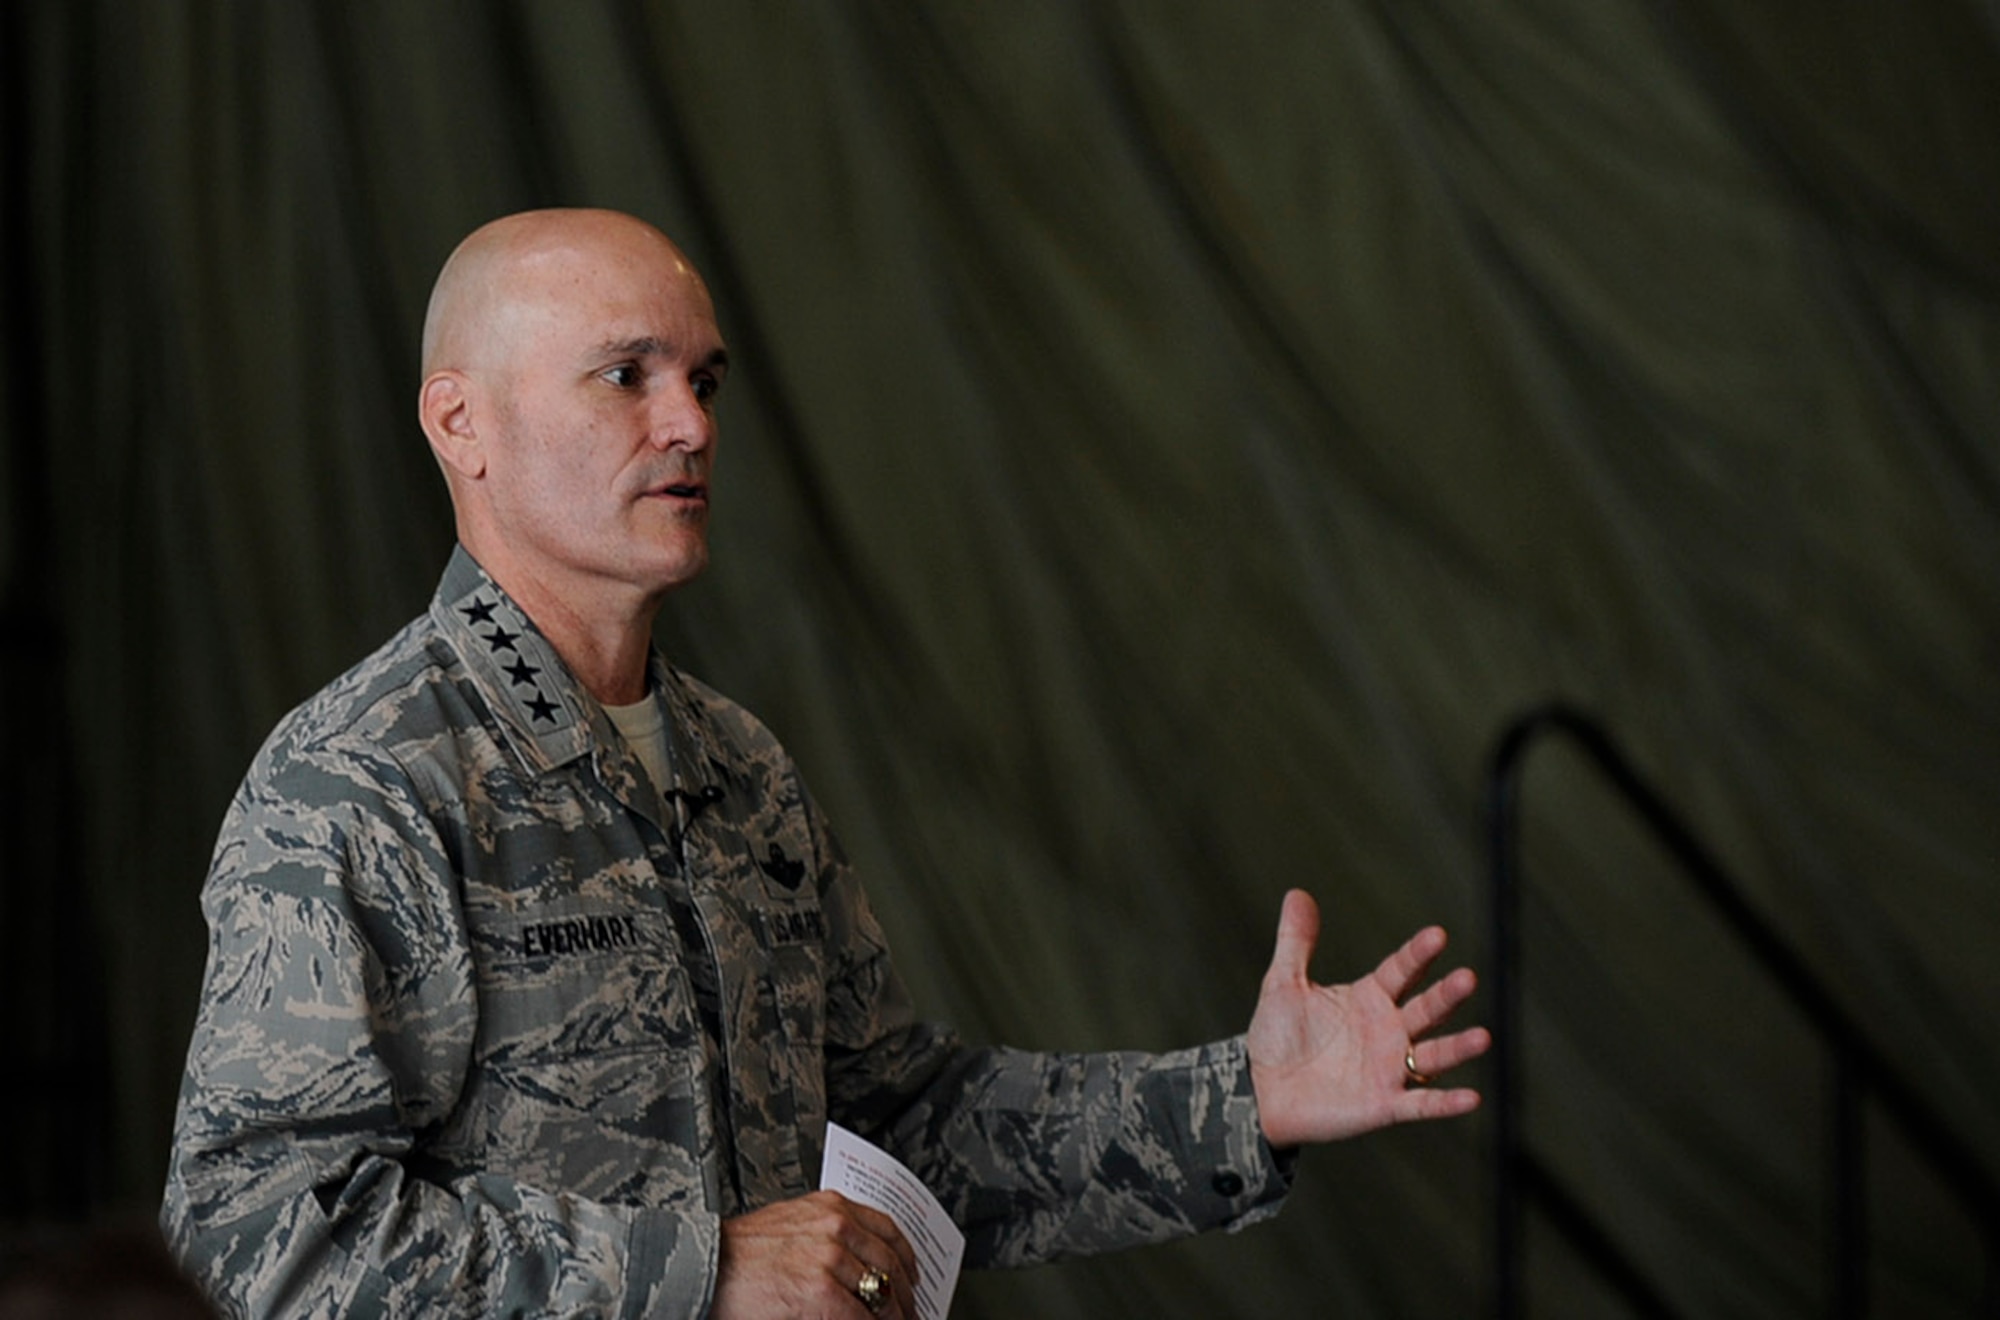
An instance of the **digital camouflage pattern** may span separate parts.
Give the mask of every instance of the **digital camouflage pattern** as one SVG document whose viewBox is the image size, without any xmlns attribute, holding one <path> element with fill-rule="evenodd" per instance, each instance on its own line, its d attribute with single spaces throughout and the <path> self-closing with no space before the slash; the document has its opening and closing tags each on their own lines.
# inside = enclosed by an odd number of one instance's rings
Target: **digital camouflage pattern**
<svg viewBox="0 0 2000 1320">
<path fill-rule="evenodd" d="M 751 715 L 653 657 L 652 681 L 671 728 L 674 782 L 661 791 L 534 627 L 461 548 L 427 614 L 279 724 L 228 811 L 202 900 L 212 943 L 182 1096 L 162 1222 L 178 1256 L 230 1315 L 701 1316 L 712 1298 L 721 1218 L 813 1189 L 828 1115 L 886 1147 L 926 1179 L 968 1233 L 968 1265 L 1017 1264 L 1247 1223 L 1274 1212 L 1289 1180 L 1261 1138 L 1241 1039 L 1167 1055 L 1053 1055 L 964 1048 L 948 1031 L 916 1020 L 864 896 L 782 748 Z M 719 999 L 719 1040 L 705 1044 L 694 969 Z"/>
</svg>

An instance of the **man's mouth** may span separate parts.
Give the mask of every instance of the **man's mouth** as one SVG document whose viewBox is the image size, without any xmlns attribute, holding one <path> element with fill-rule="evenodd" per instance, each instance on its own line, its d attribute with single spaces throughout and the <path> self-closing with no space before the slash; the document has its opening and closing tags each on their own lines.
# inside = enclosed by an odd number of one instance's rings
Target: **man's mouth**
<svg viewBox="0 0 2000 1320">
<path fill-rule="evenodd" d="M 676 482 L 654 488 L 649 494 L 677 499 L 706 502 L 708 495 L 707 484 L 700 482 Z"/>
</svg>

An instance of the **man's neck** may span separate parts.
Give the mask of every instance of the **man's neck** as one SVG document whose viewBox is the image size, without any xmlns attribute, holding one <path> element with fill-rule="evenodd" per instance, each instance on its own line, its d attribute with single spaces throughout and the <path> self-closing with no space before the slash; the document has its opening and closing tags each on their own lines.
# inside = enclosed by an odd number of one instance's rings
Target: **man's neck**
<svg viewBox="0 0 2000 1320">
<path fill-rule="evenodd" d="M 642 624 L 594 627 L 562 606 L 562 602 L 553 602 L 554 609 L 539 610 L 518 600 L 579 681 L 603 705 L 630 705 L 646 695 L 650 646 L 650 614 Z"/>
<path fill-rule="evenodd" d="M 483 568 L 541 631 L 583 687 L 603 705 L 628 705 L 643 698 L 647 690 L 652 623 L 659 603 L 626 588 L 579 586 L 573 583 L 549 583 L 538 576 L 480 560 Z"/>
</svg>

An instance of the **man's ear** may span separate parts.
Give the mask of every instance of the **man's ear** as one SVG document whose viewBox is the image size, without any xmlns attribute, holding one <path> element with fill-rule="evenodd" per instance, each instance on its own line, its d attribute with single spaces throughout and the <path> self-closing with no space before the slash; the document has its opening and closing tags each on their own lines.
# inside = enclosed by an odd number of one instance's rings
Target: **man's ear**
<svg viewBox="0 0 2000 1320">
<path fill-rule="evenodd" d="M 423 381 L 419 396 L 419 421 L 434 452 L 447 470 L 469 479 L 477 479 L 485 473 L 487 457 L 474 421 L 470 395 L 470 383 L 462 372 L 447 369 L 434 372 Z"/>
</svg>

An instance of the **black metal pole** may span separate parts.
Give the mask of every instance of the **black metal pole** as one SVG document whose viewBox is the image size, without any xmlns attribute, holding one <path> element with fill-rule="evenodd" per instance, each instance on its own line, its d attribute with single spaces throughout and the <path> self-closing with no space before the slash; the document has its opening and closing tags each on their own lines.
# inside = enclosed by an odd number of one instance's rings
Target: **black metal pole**
<svg viewBox="0 0 2000 1320">
<path fill-rule="evenodd" d="M 1829 1279 L 1833 1291 L 1828 1313 L 1838 1320 L 1858 1320 L 1867 1313 L 1868 1240 L 1867 1236 L 1865 1170 L 1865 1128 L 1861 1070 L 1854 1052 L 1844 1040 L 1836 1040 L 1833 1049 L 1833 1108 L 1832 1137 L 1835 1178 L 1833 1222 L 1830 1237 Z"/>
<path fill-rule="evenodd" d="M 1495 1314 L 1499 1320 L 1520 1320 L 1525 1313 L 1525 1246 L 1523 1228 L 1522 1080 L 1520 1075 L 1519 784 L 1520 760 L 1546 713 L 1539 712 L 1513 725 L 1495 752 L 1490 781 L 1489 821 L 1492 868 L 1492 942 L 1489 980 L 1492 999 L 1492 1109 L 1494 1128 L 1494 1190 Z"/>
<path fill-rule="evenodd" d="M 1526 1194 L 1520 1034 L 1520 777 L 1527 748 L 1544 732 L 1565 732 L 1622 797 L 1833 1051 L 1836 1087 L 1832 1134 L 1836 1202 L 1829 1227 L 1831 1313 L 1839 1317 L 1863 1315 L 1867 1300 L 1865 1100 L 1891 1119 L 1977 1222 L 1988 1249 L 1981 1313 L 2000 1320 L 2000 1188 L 1974 1150 L 1946 1122 L 1923 1091 L 1905 1079 L 1869 1040 L 1805 961 L 1747 899 L 1742 887 L 1628 761 L 1599 724 L 1579 710 L 1555 702 L 1526 712 L 1506 729 L 1492 759 L 1489 804 L 1493 875 L 1493 949 L 1489 983 L 1493 993 L 1494 1059 L 1496 1314 L 1514 1320 L 1525 1314 L 1522 1227 Z"/>
</svg>

